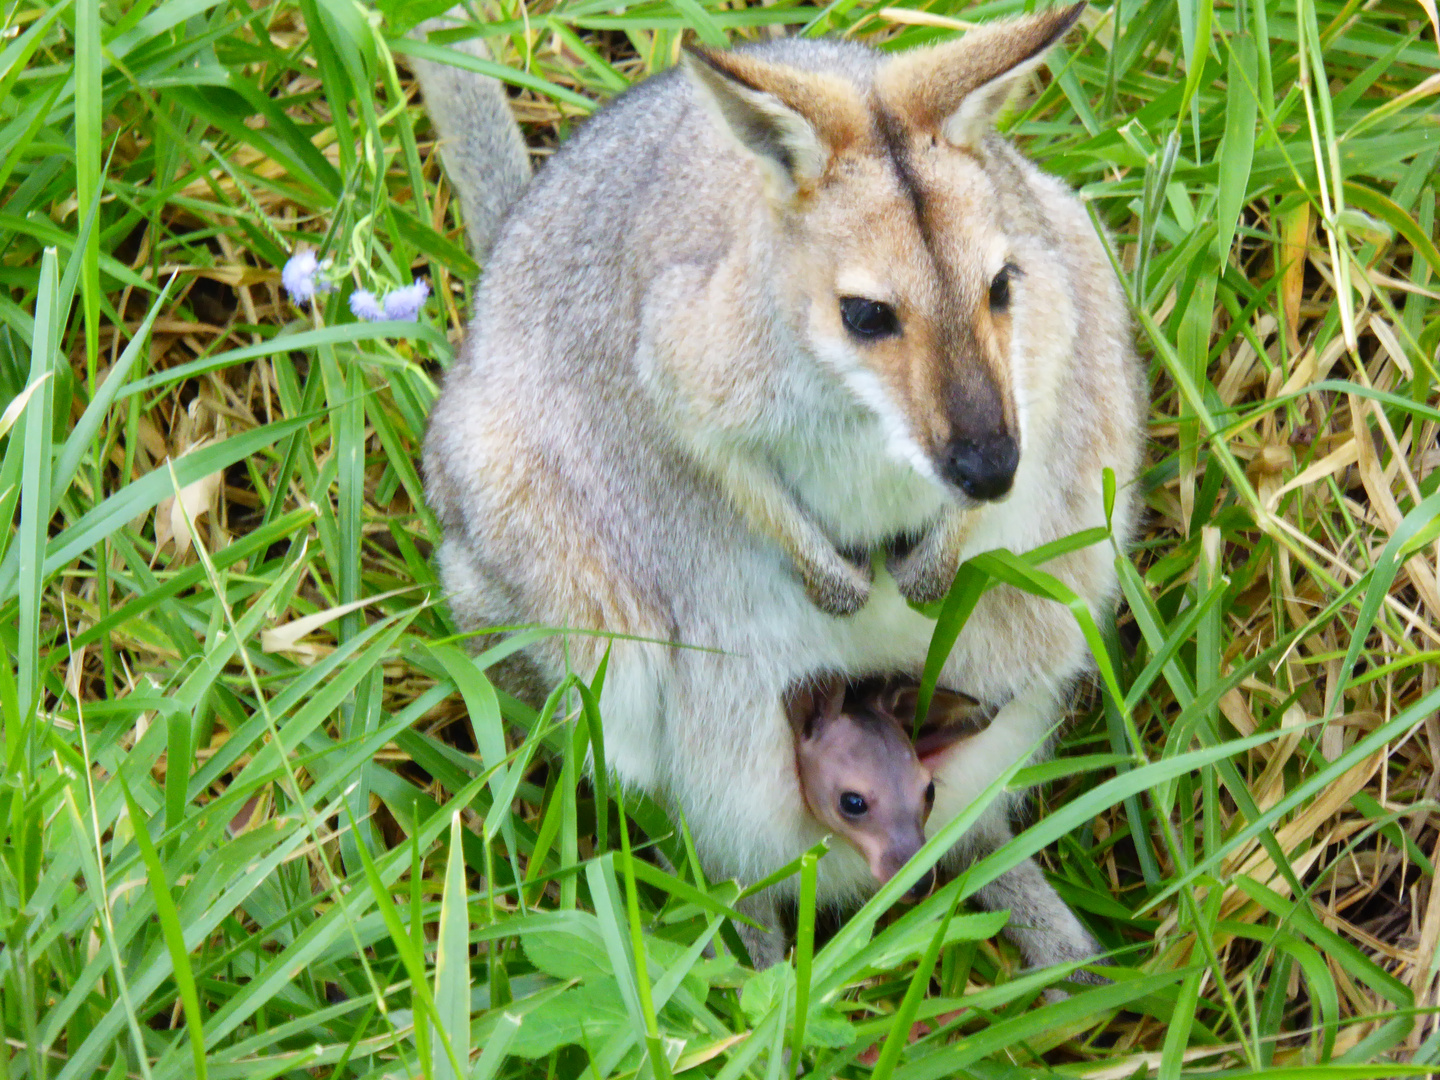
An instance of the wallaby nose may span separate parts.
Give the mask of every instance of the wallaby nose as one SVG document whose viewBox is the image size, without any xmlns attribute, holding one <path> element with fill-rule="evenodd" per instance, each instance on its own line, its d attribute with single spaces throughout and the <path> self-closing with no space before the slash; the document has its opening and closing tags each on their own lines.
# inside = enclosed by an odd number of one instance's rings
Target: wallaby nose
<svg viewBox="0 0 1440 1080">
<path fill-rule="evenodd" d="M 916 902 L 928 896 L 934 888 L 935 880 L 935 872 L 932 867 L 918 880 L 904 896 L 905 902 Z"/>
<path fill-rule="evenodd" d="M 972 498 L 983 500 L 997 500 L 1008 494 L 1012 486 L 1019 458 L 1019 448 L 1014 438 L 1002 431 L 975 438 L 966 437 L 956 438 L 947 447 L 941 470 L 944 476 Z"/>
</svg>

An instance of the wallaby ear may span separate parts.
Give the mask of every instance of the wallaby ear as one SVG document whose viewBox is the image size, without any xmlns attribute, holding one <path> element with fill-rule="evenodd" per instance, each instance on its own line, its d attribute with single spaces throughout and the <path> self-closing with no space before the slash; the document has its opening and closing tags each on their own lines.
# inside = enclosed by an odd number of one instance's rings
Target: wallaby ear
<svg viewBox="0 0 1440 1080">
<path fill-rule="evenodd" d="M 865 107 L 853 89 L 836 76 L 799 70 L 759 60 L 749 54 L 698 47 L 689 47 L 681 59 L 686 71 L 720 128 L 757 159 L 779 200 L 787 200 L 797 191 L 814 186 L 836 154 L 868 135 L 869 122 Z"/>
<path fill-rule="evenodd" d="M 914 722 L 919 693 L 919 686 L 907 681 L 887 686 L 877 700 L 877 710 L 897 722 L 908 732 Z"/>
<path fill-rule="evenodd" d="M 996 710 L 963 693 L 936 688 L 926 717 L 922 723 L 922 731 L 915 743 L 915 751 L 922 759 L 947 748 L 962 740 L 978 734 L 986 729 L 994 719 Z"/>
<path fill-rule="evenodd" d="M 960 692 L 941 689 L 937 687 L 931 699 L 926 724 L 944 730 L 961 730 L 971 734 L 983 729 L 993 717 L 993 711 L 987 708 L 974 698 Z"/>
<path fill-rule="evenodd" d="M 800 681 L 788 689 L 783 699 L 788 720 L 797 737 L 809 738 L 839 716 L 844 704 L 846 685 L 844 678 L 834 674 L 824 674 Z"/>
<path fill-rule="evenodd" d="M 890 678 L 868 699 L 872 710 L 889 720 L 893 720 L 908 732 L 914 717 L 914 704 L 920 695 L 920 687 L 908 679 Z"/>
<path fill-rule="evenodd" d="M 968 728 L 967 733 L 972 734 L 981 729 L 988 719 L 976 726 L 978 719 L 990 712 L 975 699 L 963 693 L 936 687 L 933 692 L 926 717 L 921 718 L 921 726 L 928 730 L 935 729 Z M 897 721 L 908 731 L 914 721 L 919 701 L 919 684 L 906 680 L 887 685 L 875 701 L 876 710 Z"/>
<path fill-rule="evenodd" d="M 977 149 L 1012 92 L 1042 60 L 1045 52 L 1074 25 L 1086 5 L 1083 0 L 1071 6 L 1059 7 L 1018 19 L 991 23 L 971 30 L 957 40 L 904 53 L 886 62 L 877 76 L 877 87 L 883 100 L 904 124 L 943 139 L 952 146 Z"/>
</svg>

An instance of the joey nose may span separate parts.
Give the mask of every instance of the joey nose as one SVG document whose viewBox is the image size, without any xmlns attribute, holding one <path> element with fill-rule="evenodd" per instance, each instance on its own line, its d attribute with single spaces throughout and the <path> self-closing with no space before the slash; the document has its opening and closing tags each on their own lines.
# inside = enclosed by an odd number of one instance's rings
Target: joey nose
<svg viewBox="0 0 1440 1080">
<path fill-rule="evenodd" d="M 931 893 L 935 884 L 935 872 L 933 868 L 928 870 L 907 892 L 903 898 L 905 902 L 916 902 L 925 898 Z"/>
<path fill-rule="evenodd" d="M 962 437 L 954 439 L 947 447 L 941 469 L 945 478 L 970 497 L 981 500 L 997 500 L 1008 494 L 1012 486 L 1019 459 L 1019 448 L 1013 437 L 1004 432 L 994 432 L 978 438 Z"/>
</svg>

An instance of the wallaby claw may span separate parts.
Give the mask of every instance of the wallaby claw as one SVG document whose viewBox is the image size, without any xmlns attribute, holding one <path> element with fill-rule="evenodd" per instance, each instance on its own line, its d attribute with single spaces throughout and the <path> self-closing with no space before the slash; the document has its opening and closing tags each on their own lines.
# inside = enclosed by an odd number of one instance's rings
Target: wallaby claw
<svg viewBox="0 0 1440 1080">
<path fill-rule="evenodd" d="M 838 617 L 853 615 L 863 606 L 868 598 L 872 576 L 868 563 L 862 566 L 853 563 L 836 553 L 833 560 L 827 560 L 829 565 L 813 568 L 805 577 L 806 595 L 823 612 Z"/>
<path fill-rule="evenodd" d="M 948 551 L 942 529 L 936 528 L 907 553 L 899 557 L 892 555 L 887 558 L 887 566 L 902 596 L 913 604 L 928 604 L 940 600 L 949 592 L 959 561 Z"/>
</svg>

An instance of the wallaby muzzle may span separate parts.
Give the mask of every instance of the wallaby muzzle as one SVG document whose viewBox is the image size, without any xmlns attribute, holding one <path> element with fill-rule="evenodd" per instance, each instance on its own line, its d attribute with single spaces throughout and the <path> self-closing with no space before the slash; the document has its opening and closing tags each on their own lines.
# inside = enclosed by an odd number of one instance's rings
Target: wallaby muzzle
<svg viewBox="0 0 1440 1080">
<path fill-rule="evenodd" d="M 870 861 L 872 873 L 879 884 L 884 884 L 894 877 L 924 844 L 923 830 L 912 842 L 902 842 L 897 839 L 894 844 L 885 848 L 876 858 L 873 853 Z M 935 871 L 931 867 L 901 898 L 902 902 L 913 903 L 929 895 L 936 883 Z"/>
<path fill-rule="evenodd" d="M 1019 460 L 1019 448 L 1015 439 L 1003 430 L 975 438 L 963 437 L 954 439 L 946 448 L 940 467 L 943 477 L 971 498 L 986 501 L 996 501 L 1008 495 L 1013 483 Z"/>
</svg>

